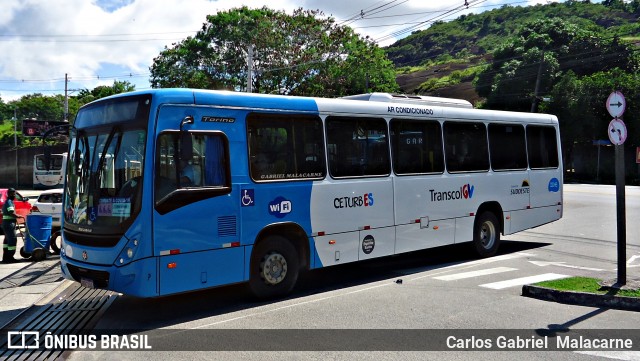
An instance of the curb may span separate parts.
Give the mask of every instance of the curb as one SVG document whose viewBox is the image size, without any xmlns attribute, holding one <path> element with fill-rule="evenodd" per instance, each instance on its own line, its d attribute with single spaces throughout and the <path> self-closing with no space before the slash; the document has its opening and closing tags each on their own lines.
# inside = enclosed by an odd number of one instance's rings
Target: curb
<svg viewBox="0 0 640 361">
<path fill-rule="evenodd" d="M 591 307 L 608 308 L 631 311 L 640 311 L 640 298 L 619 296 L 604 294 L 583 293 L 570 291 L 561 291 L 533 285 L 524 285 L 522 288 L 522 296 L 543 300 L 566 304 L 586 306 Z"/>
</svg>

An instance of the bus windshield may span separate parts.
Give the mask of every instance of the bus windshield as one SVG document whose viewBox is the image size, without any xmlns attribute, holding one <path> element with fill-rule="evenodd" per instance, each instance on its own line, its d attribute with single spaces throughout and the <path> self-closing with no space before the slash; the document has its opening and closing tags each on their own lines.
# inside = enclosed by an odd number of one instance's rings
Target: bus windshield
<svg viewBox="0 0 640 361">
<path fill-rule="evenodd" d="M 49 170 L 61 170 L 63 166 L 63 163 L 65 160 L 64 156 L 60 154 L 52 154 L 51 157 Z M 36 156 L 35 168 L 38 170 L 46 170 L 46 167 L 44 159 L 44 155 L 40 154 Z"/>
<path fill-rule="evenodd" d="M 118 104 L 111 102 L 94 106 L 83 113 L 83 108 L 79 112 L 75 124 L 88 124 L 87 128 L 74 128 L 71 133 L 69 163 L 67 170 L 67 181 L 64 210 L 65 228 L 77 231 L 99 234 L 120 234 L 128 227 L 140 208 L 142 181 L 146 134 L 146 122 L 148 118 L 148 103 L 138 102 L 146 111 L 130 107 L 132 102 L 122 101 L 123 105 L 127 109 L 119 109 Z"/>
</svg>

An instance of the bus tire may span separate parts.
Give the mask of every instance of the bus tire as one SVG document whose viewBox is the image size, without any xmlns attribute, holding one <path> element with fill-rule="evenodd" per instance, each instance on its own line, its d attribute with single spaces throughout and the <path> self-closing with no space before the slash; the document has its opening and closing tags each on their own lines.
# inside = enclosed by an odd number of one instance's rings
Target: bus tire
<svg viewBox="0 0 640 361">
<path fill-rule="evenodd" d="M 498 249 L 500 242 L 500 226 L 497 217 L 491 212 L 484 212 L 477 217 L 474 224 L 473 241 L 473 245 L 476 252 L 480 257 L 484 258 L 494 256 Z"/>
<path fill-rule="evenodd" d="M 252 293 L 257 297 L 263 299 L 268 299 L 287 295 L 293 288 L 296 284 L 299 273 L 299 260 L 295 247 L 287 239 L 280 236 L 269 236 L 255 246 L 251 257 L 249 287 Z"/>
</svg>

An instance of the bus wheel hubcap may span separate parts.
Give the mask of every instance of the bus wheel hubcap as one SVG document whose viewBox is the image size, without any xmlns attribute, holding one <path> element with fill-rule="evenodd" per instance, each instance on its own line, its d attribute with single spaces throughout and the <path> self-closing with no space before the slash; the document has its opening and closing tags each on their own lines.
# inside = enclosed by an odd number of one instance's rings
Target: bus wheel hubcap
<svg viewBox="0 0 640 361">
<path fill-rule="evenodd" d="M 493 245 L 495 241 L 495 228 L 492 222 L 484 222 L 480 230 L 480 237 L 482 246 L 486 249 L 490 249 Z"/>
<path fill-rule="evenodd" d="M 285 277 L 287 273 L 287 261 L 281 254 L 277 253 L 271 253 L 265 257 L 262 267 L 262 275 L 264 279 L 267 284 L 274 285 L 280 283 Z"/>
</svg>

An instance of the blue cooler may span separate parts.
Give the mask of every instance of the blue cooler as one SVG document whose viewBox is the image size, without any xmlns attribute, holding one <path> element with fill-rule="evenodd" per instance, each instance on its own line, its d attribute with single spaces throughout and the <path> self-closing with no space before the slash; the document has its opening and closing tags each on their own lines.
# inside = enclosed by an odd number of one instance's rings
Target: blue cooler
<svg viewBox="0 0 640 361">
<path fill-rule="evenodd" d="M 51 235 L 52 225 L 52 215 L 30 214 L 26 218 L 26 233 L 24 239 L 24 250 L 28 253 L 33 253 L 34 250 L 40 248 L 45 250 L 49 250 L 49 240 Z"/>
</svg>

